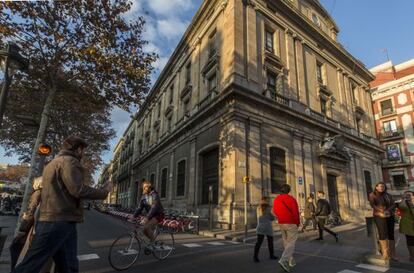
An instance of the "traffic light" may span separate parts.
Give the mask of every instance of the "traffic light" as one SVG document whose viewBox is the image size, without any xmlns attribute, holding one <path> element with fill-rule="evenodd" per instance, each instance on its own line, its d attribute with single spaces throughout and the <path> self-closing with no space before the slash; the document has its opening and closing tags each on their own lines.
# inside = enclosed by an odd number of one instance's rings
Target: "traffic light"
<svg viewBox="0 0 414 273">
<path fill-rule="evenodd" d="M 50 155 L 52 151 L 52 147 L 49 145 L 45 144 L 41 144 L 38 149 L 38 154 L 41 155 L 46 156 Z"/>
</svg>

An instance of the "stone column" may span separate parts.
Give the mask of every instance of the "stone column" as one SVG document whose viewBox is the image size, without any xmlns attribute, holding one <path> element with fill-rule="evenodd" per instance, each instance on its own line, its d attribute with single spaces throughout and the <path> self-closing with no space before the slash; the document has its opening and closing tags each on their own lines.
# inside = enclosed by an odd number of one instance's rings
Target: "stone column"
<svg viewBox="0 0 414 273">
<path fill-rule="evenodd" d="M 294 154 L 293 156 L 294 160 L 294 164 L 295 180 L 291 183 L 292 189 L 292 194 L 296 193 L 295 194 L 297 200 L 300 208 L 304 208 L 305 202 L 303 197 L 305 194 L 305 187 L 304 182 L 305 178 L 304 169 L 302 140 L 303 136 L 302 134 L 295 132 L 293 135 L 293 146 Z"/>
</svg>

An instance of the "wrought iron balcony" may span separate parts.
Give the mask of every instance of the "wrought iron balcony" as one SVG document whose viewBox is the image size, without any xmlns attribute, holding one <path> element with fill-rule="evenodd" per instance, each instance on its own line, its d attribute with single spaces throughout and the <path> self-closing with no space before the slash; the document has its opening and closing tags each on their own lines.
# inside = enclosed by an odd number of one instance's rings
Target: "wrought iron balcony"
<svg viewBox="0 0 414 273">
<path fill-rule="evenodd" d="M 397 130 L 393 131 L 386 131 L 382 130 L 380 134 L 380 140 L 388 140 L 402 138 L 404 137 L 404 132 L 402 128 L 398 128 Z"/>
</svg>

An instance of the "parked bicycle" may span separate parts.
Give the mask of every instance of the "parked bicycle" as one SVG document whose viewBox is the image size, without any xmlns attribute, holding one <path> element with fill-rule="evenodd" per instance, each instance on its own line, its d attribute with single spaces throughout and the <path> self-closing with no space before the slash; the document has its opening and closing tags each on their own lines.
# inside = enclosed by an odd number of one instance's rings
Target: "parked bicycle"
<svg viewBox="0 0 414 273">
<path fill-rule="evenodd" d="M 142 251 L 143 251 L 145 255 L 151 255 L 159 260 L 164 260 L 170 255 L 171 255 L 175 248 L 175 242 L 173 232 L 165 226 L 159 225 L 155 228 L 154 233 L 155 240 L 152 243 L 143 233 L 143 227 L 139 218 L 134 229 L 131 231 L 121 235 L 113 242 L 110 248 L 108 258 L 110 264 L 114 269 L 119 271 L 126 270 L 133 266 L 138 259 Z"/>
</svg>

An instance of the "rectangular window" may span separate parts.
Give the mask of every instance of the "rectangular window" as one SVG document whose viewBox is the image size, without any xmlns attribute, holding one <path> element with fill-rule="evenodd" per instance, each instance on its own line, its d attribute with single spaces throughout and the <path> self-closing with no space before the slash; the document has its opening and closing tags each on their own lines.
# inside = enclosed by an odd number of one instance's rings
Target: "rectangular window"
<svg viewBox="0 0 414 273">
<path fill-rule="evenodd" d="M 397 125 L 396 120 L 392 120 L 384 122 L 383 123 L 383 128 L 384 132 L 396 132 L 397 130 Z"/>
<path fill-rule="evenodd" d="M 321 113 L 324 115 L 328 114 L 327 113 L 326 100 L 322 98 L 320 98 L 321 109 Z"/>
<path fill-rule="evenodd" d="M 273 53 L 274 53 L 274 32 L 267 29 L 265 31 L 265 49 L 270 52 Z"/>
<path fill-rule="evenodd" d="M 162 198 L 166 198 L 167 188 L 168 171 L 167 167 L 162 170 L 161 177 L 161 186 L 160 197 Z"/>
<path fill-rule="evenodd" d="M 272 72 L 268 72 L 267 75 L 267 89 L 269 90 L 271 98 L 274 99 L 276 98 L 276 84 L 277 76 L 276 74 Z"/>
<path fill-rule="evenodd" d="M 407 186 L 407 183 L 406 178 L 403 171 L 399 172 L 396 172 L 392 174 L 392 178 L 394 187 L 397 189 L 403 188 Z M 400 174 L 397 174 L 398 173 Z"/>
<path fill-rule="evenodd" d="M 382 115 L 386 115 L 391 114 L 394 112 L 391 99 L 387 99 L 389 100 L 385 100 L 380 103 L 381 107 L 381 111 Z"/>
<path fill-rule="evenodd" d="M 286 170 L 285 155 L 285 151 L 282 149 L 274 147 L 270 147 L 270 158 L 271 180 L 271 189 L 272 193 L 280 193 L 280 187 L 284 184 L 286 184 L 286 174 L 287 174 Z"/>
<path fill-rule="evenodd" d="M 170 87 L 169 100 L 169 104 L 172 104 L 173 102 L 174 85 L 173 83 Z"/>
<path fill-rule="evenodd" d="M 208 79 L 208 90 L 209 92 L 213 92 L 216 91 L 217 86 L 217 82 L 216 73 L 215 73 L 209 78 Z"/>
<path fill-rule="evenodd" d="M 187 161 L 183 160 L 179 162 L 177 168 L 177 184 L 176 195 L 179 196 L 184 196 L 185 190 L 186 174 L 185 176 L 186 168 L 186 162 Z"/>
<path fill-rule="evenodd" d="M 152 185 L 155 185 L 156 181 L 155 180 L 155 175 L 153 172 L 150 176 L 150 183 L 151 181 Z"/>
<path fill-rule="evenodd" d="M 159 119 L 161 115 L 161 102 L 159 102 L 158 105 L 157 118 Z"/>
<path fill-rule="evenodd" d="M 188 85 L 191 81 L 191 62 L 189 62 L 186 67 L 186 85 Z"/>
<path fill-rule="evenodd" d="M 368 171 L 364 170 L 364 174 L 366 189 L 367 196 L 369 196 L 370 193 L 373 192 L 372 182 L 371 178 L 371 174 L 370 171 Z"/>
<path fill-rule="evenodd" d="M 323 84 L 324 84 L 323 75 L 323 64 L 322 64 L 318 62 L 317 63 L 317 77 L 318 83 Z"/>
</svg>

